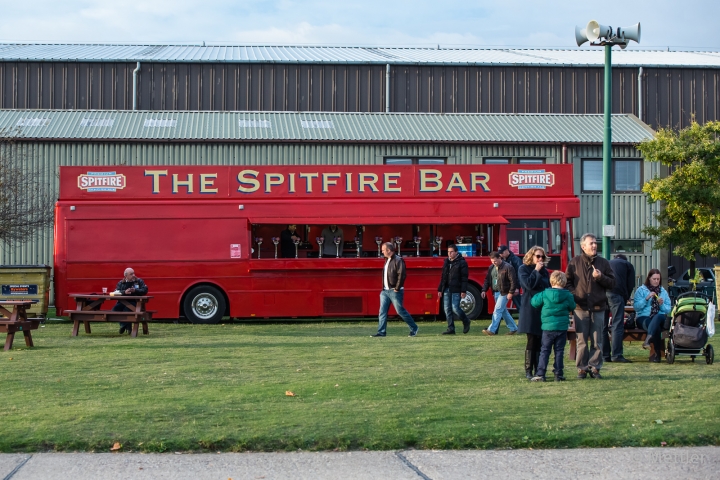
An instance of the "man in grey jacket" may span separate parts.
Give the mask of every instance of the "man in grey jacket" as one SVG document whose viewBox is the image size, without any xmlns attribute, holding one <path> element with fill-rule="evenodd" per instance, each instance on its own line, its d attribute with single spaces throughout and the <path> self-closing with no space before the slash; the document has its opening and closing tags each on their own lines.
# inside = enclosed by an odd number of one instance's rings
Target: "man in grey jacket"
<svg viewBox="0 0 720 480">
<path fill-rule="evenodd" d="M 373 337 L 386 337 L 387 316 L 390 304 L 391 302 L 399 316 L 407 323 L 410 328 L 409 336 L 413 337 L 417 335 L 418 327 L 409 313 L 403 306 L 404 288 L 404 282 L 406 278 L 406 270 L 404 262 L 402 258 L 395 254 L 395 248 L 392 243 L 387 242 L 382 245 L 381 250 L 385 259 L 385 264 L 383 269 L 382 284 L 382 289 L 380 295 L 380 303 L 378 332 Z"/>
</svg>

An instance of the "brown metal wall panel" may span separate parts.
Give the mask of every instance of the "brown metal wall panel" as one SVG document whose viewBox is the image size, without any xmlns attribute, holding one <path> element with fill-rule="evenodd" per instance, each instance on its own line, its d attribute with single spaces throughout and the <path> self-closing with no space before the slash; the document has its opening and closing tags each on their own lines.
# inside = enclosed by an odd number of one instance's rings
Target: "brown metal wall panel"
<svg viewBox="0 0 720 480">
<path fill-rule="evenodd" d="M 139 108 L 148 110 L 289 111 L 354 111 L 365 112 L 385 110 L 385 65 L 142 63 L 139 78 Z M 391 68 L 391 111 L 400 112 L 523 113 L 601 113 L 603 104 L 603 72 L 602 68 L 509 66 L 426 66 L 402 65 Z M 132 73 L 135 63 L 45 62 L 2 62 L 0 66 L 0 108 L 81 109 L 112 109 L 127 110 L 132 108 Z M 654 128 L 662 126 L 677 128 L 687 126 L 693 117 L 700 123 L 720 119 L 720 69 L 645 68 L 643 75 L 643 119 Z M 613 113 L 637 113 L 637 68 L 614 68 L 613 73 Z"/>
</svg>

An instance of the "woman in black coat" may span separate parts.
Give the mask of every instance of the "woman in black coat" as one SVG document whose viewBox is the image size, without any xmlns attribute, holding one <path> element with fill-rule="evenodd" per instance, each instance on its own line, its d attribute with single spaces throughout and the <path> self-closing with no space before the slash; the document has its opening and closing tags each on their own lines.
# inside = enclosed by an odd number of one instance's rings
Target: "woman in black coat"
<svg viewBox="0 0 720 480">
<path fill-rule="evenodd" d="M 519 282 L 523 290 L 519 316 L 519 325 L 518 332 L 527 334 L 527 343 L 525 353 L 525 370 L 527 379 L 532 379 L 534 372 L 538 365 L 541 346 L 542 331 L 541 326 L 541 310 L 531 306 L 531 300 L 534 295 L 550 287 L 548 270 L 545 266 L 547 259 L 544 249 L 538 246 L 532 246 L 525 255 L 518 273 Z"/>
</svg>

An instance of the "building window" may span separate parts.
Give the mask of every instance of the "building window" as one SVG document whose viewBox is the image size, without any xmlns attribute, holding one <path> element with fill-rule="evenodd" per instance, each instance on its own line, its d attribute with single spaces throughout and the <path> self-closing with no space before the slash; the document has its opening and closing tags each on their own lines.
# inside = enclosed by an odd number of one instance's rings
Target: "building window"
<svg viewBox="0 0 720 480">
<path fill-rule="evenodd" d="M 613 193 L 641 192 L 642 187 L 642 160 L 612 160 L 612 183 Z M 602 160 L 594 159 L 583 159 L 581 168 L 582 184 L 582 193 L 589 193 L 602 192 L 603 186 L 603 171 Z"/>
<path fill-rule="evenodd" d="M 614 192 L 637 192 L 641 191 L 642 185 L 641 164 L 641 160 L 614 160 L 614 167 L 613 171 L 614 177 Z"/>
<path fill-rule="evenodd" d="M 415 164 L 422 165 L 432 165 L 445 164 L 447 160 L 446 158 L 436 158 L 414 157 L 385 157 L 383 162 L 387 165 L 411 165 Z"/>
<path fill-rule="evenodd" d="M 644 253 L 644 240 L 612 240 L 611 247 L 612 251 L 616 253 Z"/>
<path fill-rule="evenodd" d="M 602 160 L 582 160 L 582 192 L 601 192 L 603 187 L 603 175 Z"/>
<path fill-rule="evenodd" d="M 509 164 L 511 159 L 507 158 L 485 158 L 484 161 L 485 164 L 493 165 L 504 164 Z"/>
<path fill-rule="evenodd" d="M 545 163 L 545 159 L 543 158 L 519 158 L 518 161 L 519 164 L 543 164 Z"/>
</svg>

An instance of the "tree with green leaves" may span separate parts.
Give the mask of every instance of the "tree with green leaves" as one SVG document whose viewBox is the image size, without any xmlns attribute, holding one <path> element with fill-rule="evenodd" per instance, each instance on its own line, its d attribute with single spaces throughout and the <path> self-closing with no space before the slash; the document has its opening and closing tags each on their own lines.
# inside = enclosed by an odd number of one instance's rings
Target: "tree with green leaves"
<svg viewBox="0 0 720 480">
<path fill-rule="evenodd" d="M 0 130 L 0 246 L 11 246 L 21 244 L 29 240 L 32 235 L 53 225 L 55 199 L 45 184 L 54 180 L 55 174 L 42 171 L 42 167 L 31 161 L 27 153 L 28 146 L 17 143 L 17 139 L 21 136 L 19 130 L 7 131 Z"/>
<path fill-rule="evenodd" d="M 658 162 L 670 168 L 670 174 L 663 178 L 656 177 L 646 182 L 642 190 L 647 196 L 649 203 L 661 202 L 662 208 L 656 216 L 659 226 L 646 226 L 642 231 L 656 238 L 654 249 L 672 248 L 672 253 L 690 260 L 690 277 L 694 276 L 696 254 L 720 257 L 720 122 L 714 121 L 701 125 L 695 122 L 678 132 L 668 129 L 659 129 L 654 139 L 643 142 L 637 147 L 647 161 Z"/>
</svg>

